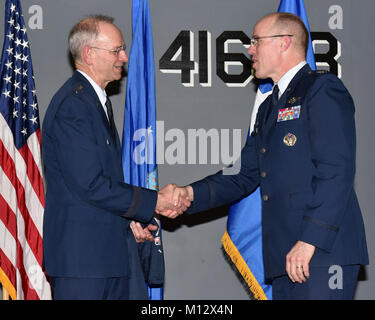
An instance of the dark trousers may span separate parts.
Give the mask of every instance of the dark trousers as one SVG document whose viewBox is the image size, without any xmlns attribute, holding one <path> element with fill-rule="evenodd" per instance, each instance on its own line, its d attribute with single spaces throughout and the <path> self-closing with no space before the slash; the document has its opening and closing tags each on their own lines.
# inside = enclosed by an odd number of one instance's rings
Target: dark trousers
<svg viewBox="0 0 375 320">
<path fill-rule="evenodd" d="M 359 265 L 348 265 L 346 266 L 314 267 L 310 267 L 310 278 L 304 283 L 300 284 L 296 282 L 294 284 L 287 275 L 275 278 L 272 282 L 273 300 L 349 300 L 353 299 L 359 271 Z"/>
<path fill-rule="evenodd" d="M 124 277 L 110 278 L 75 278 L 51 277 L 50 282 L 52 290 L 53 299 L 56 300 L 129 300 L 129 279 Z"/>
</svg>

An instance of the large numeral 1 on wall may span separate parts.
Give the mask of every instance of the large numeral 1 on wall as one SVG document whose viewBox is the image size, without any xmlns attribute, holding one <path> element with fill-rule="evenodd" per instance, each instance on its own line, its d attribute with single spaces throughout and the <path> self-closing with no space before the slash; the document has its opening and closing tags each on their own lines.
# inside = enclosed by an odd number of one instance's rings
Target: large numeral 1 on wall
<svg viewBox="0 0 375 320">
<path fill-rule="evenodd" d="M 211 87 L 212 83 L 212 67 L 211 44 L 211 33 L 207 31 L 199 31 L 199 83 L 204 87 Z"/>
</svg>

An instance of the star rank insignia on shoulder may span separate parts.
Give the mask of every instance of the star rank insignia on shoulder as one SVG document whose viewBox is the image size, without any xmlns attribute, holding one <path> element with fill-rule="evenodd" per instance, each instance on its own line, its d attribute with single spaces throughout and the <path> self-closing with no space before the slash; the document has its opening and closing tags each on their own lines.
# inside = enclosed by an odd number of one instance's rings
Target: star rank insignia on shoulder
<svg viewBox="0 0 375 320">
<path fill-rule="evenodd" d="M 73 92 L 76 96 L 78 93 L 79 95 L 80 91 L 82 91 L 83 87 L 84 86 L 80 85 L 74 89 Z"/>
<path fill-rule="evenodd" d="M 309 75 L 314 74 L 316 74 L 321 75 L 331 73 L 327 70 L 313 70 L 308 72 Z"/>
</svg>

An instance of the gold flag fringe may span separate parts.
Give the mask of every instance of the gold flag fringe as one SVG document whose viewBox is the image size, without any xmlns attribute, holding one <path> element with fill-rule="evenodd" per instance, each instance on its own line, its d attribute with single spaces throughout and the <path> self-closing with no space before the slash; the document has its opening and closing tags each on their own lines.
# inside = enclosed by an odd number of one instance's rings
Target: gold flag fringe
<svg viewBox="0 0 375 320">
<path fill-rule="evenodd" d="M 1 283 L 3 287 L 3 291 L 5 289 L 9 294 L 12 300 L 16 300 L 17 299 L 17 295 L 16 290 L 3 270 L 0 267 L 0 283 Z"/>
<path fill-rule="evenodd" d="M 251 292 L 256 300 L 268 300 L 262 288 L 251 271 L 249 267 L 232 241 L 226 229 L 221 241 L 224 249 L 226 253 L 229 257 L 236 268 L 248 286 Z"/>
</svg>

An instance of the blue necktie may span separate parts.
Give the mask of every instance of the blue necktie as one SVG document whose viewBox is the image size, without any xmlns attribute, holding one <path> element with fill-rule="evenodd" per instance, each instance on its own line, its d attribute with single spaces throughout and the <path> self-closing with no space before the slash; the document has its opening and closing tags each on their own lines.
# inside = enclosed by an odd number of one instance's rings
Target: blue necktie
<svg viewBox="0 0 375 320">
<path fill-rule="evenodd" d="M 116 140 L 116 130 L 113 113 L 112 105 L 109 98 L 107 97 L 106 103 L 105 103 L 107 110 L 108 117 L 110 126 L 114 140 L 115 142 Z"/>
<path fill-rule="evenodd" d="M 272 96 L 272 107 L 273 107 L 277 104 L 279 97 L 279 90 L 278 85 L 275 85 L 273 89 Z"/>
<path fill-rule="evenodd" d="M 271 115 L 273 109 L 276 105 L 278 101 L 279 97 L 279 90 L 278 85 L 275 85 L 272 92 L 271 99 L 271 103 L 269 107 L 268 111 L 266 115 L 266 123 L 269 119 L 270 114 Z"/>
</svg>

